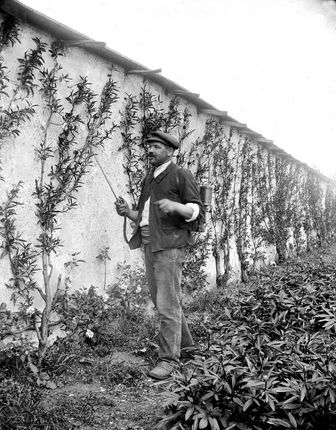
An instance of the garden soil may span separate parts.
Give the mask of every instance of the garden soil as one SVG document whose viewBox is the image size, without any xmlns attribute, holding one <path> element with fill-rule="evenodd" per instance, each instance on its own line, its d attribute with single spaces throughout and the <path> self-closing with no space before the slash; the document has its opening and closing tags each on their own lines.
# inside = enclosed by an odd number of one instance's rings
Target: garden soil
<svg viewBox="0 0 336 430">
<path fill-rule="evenodd" d="M 165 389 L 166 383 L 158 383 L 148 377 L 147 372 L 151 366 L 144 360 L 128 352 L 117 351 L 108 356 L 104 357 L 104 368 L 114 370 L 118 368 L 126 372 L 122 377 L 123 383 L 81 382 L 88 379 L 87 375 L 92 373 L 90 380 L 94 378 L 95 369 L 102 365 L 99 358 L 82 358 L 76 365 L 71 367 L 57 384 L 57 389 L 46 391 L 42 404 L 44 409 L 64 407 L 65 411 L 73 412 L 67 415 L 69 419 L 69 428 L 84 430 L 152 430 L 157 428 L 157 424 L 163 415 L 163 399 L 161 394 Z M 131 374 L 127 375 L 127 369 L 137 369 L 137 376 L 134 380 Z M 108 361 L 109 366 L 105 366 Z"/>
</svg>

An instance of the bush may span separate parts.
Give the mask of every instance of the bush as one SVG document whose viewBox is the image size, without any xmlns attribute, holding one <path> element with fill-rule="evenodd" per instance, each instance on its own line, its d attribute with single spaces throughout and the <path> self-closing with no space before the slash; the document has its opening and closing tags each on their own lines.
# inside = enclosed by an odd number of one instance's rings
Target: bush
<svg viewBox="0 0 336 430">
<path fill-rule="evenodd" d="M 218 302 L 225 305 L 220 313 L 215 311 L 208 323 L 212 339 L 210 348 L 204 360 L 195 360 L 192 367 L 184 368 L 175 374 L 168 393 L 167 416 L 162 422 L 162 426 L 169 424 L 171 429 L 228 429 L 233 428 L 262 430 L 280 428 L 316 429 L 326 428 L 331 429 L 336 428 L 336 363 L 335 359 L 336 345 L 336 274 L 334 266 L 319 262 L 314 264 L 310 261 L 292 264 L 269 271 L 262 271 L 236 292 L 236 299 L 229 298 L 224 294 Z"/>
<path fill-rule="evenodd" d="M 61 317 L 63 327 L 68 333 L 80 335 L 90 338 L 102 327 L 103 327 L 110 318 L 111 304 L 108 300 L 109 298 L 97 294 L 95 286 L 92 286 L 88 289 L 77 290 L 70 295 L 67 290 L 60 295 L 55 310 Z"/>
<path fill-rule="evenodd" d="M 131 317 L 132 313 L 136 313 L 149 301 L 149 296 L 145 270 L 141 267 L 137 266 L 133 267 L 125 262 L 123 264 L 119 263 L 118 265 L 119 275 L 117 278 L 116 282 L 108 286 L 107 292 L 108 296 L 118 304 L 122 311 L 123 316 Z"/>
</svg>

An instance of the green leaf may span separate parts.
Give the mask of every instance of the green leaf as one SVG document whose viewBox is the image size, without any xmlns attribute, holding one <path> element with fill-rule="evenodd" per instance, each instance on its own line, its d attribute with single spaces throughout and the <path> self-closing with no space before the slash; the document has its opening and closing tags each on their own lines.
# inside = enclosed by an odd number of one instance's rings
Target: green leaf
<svg viewBox="0 0 336 430">
<path fill-rule="evenodd" d="M 190 406 L 187 410 L 185 414 L 185 421 L 188 421 L 190 417 L 191 417 L 195 410 L 196 409 L 192 406 Z"/>
<path fill-rule="evenodd" d="M 293 393 L 296 391 L 291 387 L 278 387 L 272 390 L 275 392 L 276 392 L 280 393 L 282 392 L 289 393 Z"/>
<path fill-rule="evenodd" d="M 39 371 L 37 367 L 32 363 L 29 363 L 29 367 L 32 372 L 36 375 L 37 375 Z"/>
<path fill-rule="evenodd" d="M 225 428 L 225 430 L 231 430 L 237 426 L 237 424 L 235 423 Z"/>
<path fill-rule="evenodd" d="M 291 424 L 288 422 L 282 419 L 273 418 L 269 418 L 268 420 L 267 418 L 267 423 L 275 426 L 279 426 L 287 428 L 291 428 Z"/>
<path fill-rule="evenodd" d="M 295 417 L 290 413 L 288 413 L 288 416 L 291 423 L 294 428 L 297 428 L 297 423 Z"/>
<path fill-rule="evenodd" d="M 245 359 L 249 369 L 252 373 L 253 369 L 254 371 L 254 367 L 252 363 L 247 356 Z"/>
<path fill-rule="evenodd" d="M 243 406 L 243 411 L 245 412 L 253 403 L 252 399 L 248 399 L 250 400 L 247 400 Z"/>
<path fill-rule="evenodd" d="M 199 425 L 199 429 L 205 429 L 208 425 L 208 419 L 205 417 L 204 417 L 200 420 Z"/>
<path fill-rule="evenodd" d="M 234 397 L 233 400 L 235 403 L 242 407 L 244 406 L 244 405 L 241 399 L 237 397 Z"/>
<path fill-rule="evenodd" d="M 201 397 L 201 401 L 205 401 L 213 397 L 214 395 L 214 393 L 213 392 L 209 392 L 207 393 L 203 396 Z"/>
<path fill-rule="evenodd" d="M 290 410 L 299 409 L 301 407 L 300 403 L 287 403 L 285 404 L 285 402 L 283 405 L 283 409 Z"/>
<path fill-rule="evenodd" d="M 223 388 L 230 394 L 232 394 L 232 389 L 230 385 L 225 381 L 223 383 Z"/>
<path fill-rule="evenodd" d="M 271 411 L 275 411 L 275 405 L 273 400 L 270 396 L 268 399 L 268 404 L 269 404 L 271 409 L 273 410 Z"/>
<path fill-rule="evenodd" d="M 194 417 L 194 421 L 192 426 L 192 430 L 198 430 L 198 425 L 199 419 L 197 415 Z"/>
<path fill-rule="evenodd" d="M 220 429 L 217 419 L 214 417 L 209 417 L 209 423 L 212 430 L 220 430 Z"/>
<path fill-rule="evenodd" d="M 307 393 L 307 390 L 305 385 L 304 384 L 301 388 L 300 401 L 302 402 L 304 399 Z"/>
<path fill-rule="evenodd" d="M 263 381 L 255 380 L 251 380 L 246 383 L 246 387 L 251 387 L 264 386 L 265 384 L 265 382 Z"/>
</svg>

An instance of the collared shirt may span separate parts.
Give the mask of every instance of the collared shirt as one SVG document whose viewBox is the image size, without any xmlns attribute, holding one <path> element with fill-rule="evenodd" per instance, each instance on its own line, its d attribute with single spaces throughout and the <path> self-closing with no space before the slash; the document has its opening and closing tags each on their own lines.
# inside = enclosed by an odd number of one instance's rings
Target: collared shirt
<svg viewBox="0 0 336 430">
<path fill-rule="evenodd" d="M 142 213 L 142 217 L 140 223 L 140 228 L 149 224 L 149 215 L 150 199 L 149 197 L 145 203 L 144 208 Z M 186 205 L 192 208 L 193 212 L 192 217 L 184 221 L 188 222 L 192 222 L 198 217 L 199 213 L 199 205 L 195 203 L 186 203 Z M 162 164 L 155 169 L 153 173 L 154 178 L 155 178 L 159 175 L 168 167 L 171 162 L 171 159 L 167 162 Z"/>
</svg>

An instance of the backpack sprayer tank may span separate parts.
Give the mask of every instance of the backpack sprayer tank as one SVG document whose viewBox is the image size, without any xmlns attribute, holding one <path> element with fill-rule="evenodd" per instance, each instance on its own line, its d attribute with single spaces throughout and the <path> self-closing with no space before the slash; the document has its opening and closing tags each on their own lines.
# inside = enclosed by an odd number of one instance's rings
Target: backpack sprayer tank
<svg viewBox="0 0 336 430">
<path fill-rule="evenodd" d="M 212 199 L 212 194 L 213 188 L 212 186 L 207 184 L 208 185 L 201 185 L 200 188 L 200 195 L 202 202 L 206 209 L 207 211 L 211 205 Z"/>
</svg>

